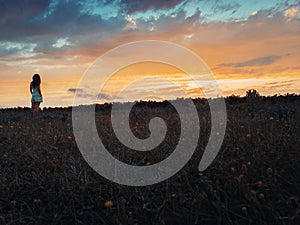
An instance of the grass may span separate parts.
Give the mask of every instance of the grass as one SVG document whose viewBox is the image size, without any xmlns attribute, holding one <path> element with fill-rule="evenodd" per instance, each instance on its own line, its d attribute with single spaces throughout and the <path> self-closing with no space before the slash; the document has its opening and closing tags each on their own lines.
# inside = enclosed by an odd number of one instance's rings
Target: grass
<svg viewBox="0 0 300 225">
<path fill-rule="evenodd" d="M 116 184 L 100 176 L 85 162 L 78 149 L 73 135 L 70 109 L 44 109 L 37 118 L 32 120 L 29 109 L 2 109 L 0 113 L 0 224 L 300 224 L 300 169 L 299 122 L 300 96 L 295 96 L 259 98 L 252 100 L 234 97 L 226 99 L 228 122 L 224 141 L 218 156 L 209 168 L 200 174 L 197 168 L 207 142 L 210 130 L 210 113 L 206 100 L 194 100 L 198 110 L 201 128 L 199 142 L 193 157 L 180 172 L 167 180 L 154 185 L 142 187 L 130 187 Z M 170 154 L 178 142 L 180 135 L 180 121 L 173 107 L 165 103 L 139 103 L 132 109 L 130 122 L 132 131 L 139 138 L 149 137 L 148 121 L 155 116 L 161 116 L 166 122 L 168 129 L 165 139 L 156 149 L 148 152 L 137 152 L 127 148 L 117 140 L 112 129 L 110 119 L 110 105 L 101 106 L 96 113 L 96 121 L 99 135 L 107 149 L 117 158 L 127 163 L 139 166 L 153 164 L 162 160 Z"/>
</svg>

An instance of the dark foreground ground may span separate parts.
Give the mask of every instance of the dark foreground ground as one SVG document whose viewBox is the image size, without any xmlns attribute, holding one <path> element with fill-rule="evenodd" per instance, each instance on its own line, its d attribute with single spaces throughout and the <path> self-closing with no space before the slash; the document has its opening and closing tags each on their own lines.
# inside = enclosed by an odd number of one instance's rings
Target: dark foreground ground
<svg viewBox="0 0 300 225">
<path fill-rule="evenodd" d="M 169 179 L 158 184 L 142 187 L 131 187 L 116 184 L 102 177 L 90 168 L 82 157 L 74 139 L 70 109 L 44 109 L 37 118 L 32 120 L 29 110 L 23 109 L 0 110 L 0 224 L 152 224 L 300 224 L 300 145 L 299 141 L 300 97 L 294 96 L 246 99 L 227 98 L 228 123 L 222 148 L 212 165 L 202 173 L 197 172 L 197 168 L 208 139 L 210 128 L 210 114 L 207 102 L 199 100 L 195 101 L 199 114 L 201 132 L 198 146 L 192 158 L 181 171 Z M 114 156 L 125 162 L 136 165 L 149 165 L 160 161 L 170 154 L 178 142 L 180 134 L 180 121 L 172 106 L 166 104 L 145 103 L 137 105 L 131 112 L 131 130 L 138 138 L 146 138 L 150 135 L 146 123 L 154 116 L 159 116 L 165 119 L 168 129 L 165 140 L 153 151 L 141 153 L 128 149 L 117 140 L 111 128 L 109 105 L 97 107 L 96 118 L 99 135 L 107 148 Z"/>
</svg>

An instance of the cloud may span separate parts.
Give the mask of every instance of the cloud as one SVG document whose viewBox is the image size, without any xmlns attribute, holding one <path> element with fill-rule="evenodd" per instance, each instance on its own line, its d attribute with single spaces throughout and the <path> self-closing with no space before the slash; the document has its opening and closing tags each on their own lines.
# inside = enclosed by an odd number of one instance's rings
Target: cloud
<svg viewBox="0 0 300 225">
<path fill-rule="evenodd" d="M 230 63 L 222 64 L 217 65 L 217 67 L 241 67 L 262 66 L 271 64 L 279 60 L 282 56 L 278 56 L 274 55 L 275 56 L 268 56 L 264 57 L 256 58 L 249 60 L 241 62 L 234 63 Z"/>
<path fill-rule="evenodd" d="M 124 10 L 129 14 L 131 14 L 137 12 L 145 12 L 152 9 L 152 10 L 163 9 L 169 9 L 174 7 L 180 3 L 181 2 L 183 2 L 183 0 L 167 0 L 169 1 L 154 0 L 148 1 L 150 0 L 138 0 L 134 1 L 130 0 L 121 0 L 121 4 L 123 4 Z"/>
<path fill-rule="evenodd" d="M 234 2 L 230 2 L 226 4 L 217 4 L 214 11 L 217 12 L 221 12 L 219 11 L 224 12 L 230 11 L 234 12 L 239 8 L 240 8 L 241 5 L 238 3 Z"/>
<path fill-rule="evenodd" d="M 113 98 L 108 95 L 103 93 L 99 93 L 97 96 L 98 99 L 101 100 L 112 100 Z"/>
<path fill-rule="evenodd" d="M 111 48 L 112 43 L 109 42 L 109 37 L 118 34 L 125 27 L 128 22 L 124 18 L 124 16 L 112 18 L 105 20 L 99 15 L 82 11 L 82 5 L 84 1 L 35 1 L 24 1 L 20 4 L 17 4 L 21 1 L 1 1 L 0 13 L 0 43 L 4 43 L 8 42 L 26 45 L 30 45 L 35 44 L 33 58 L 37 55 L 42 55 L 50 59 L 58 59 L 67 52 L 71 55 L 79 54 L 82 55 L 82 50 L 88 48 L 88 55 L 90 53 L 89 49 L 93 50 L 98 55 Z M 1 47 L 0 54 L 4 57 L 5 53 L 9 58 L 14 51 L 17 55 L 17 49 L 11 49 L 5 52 Z M 19 57 L 14 57 L 14 59 L 22 59 Z M 43 2 L 43 4 L 34 4 L 36 3 Z M 56 2 L 56 4 L 51 3 Z"/>
<path fill-rule="evenodd" d="M 67 37 L 65 38 L 60 38 L 56 41 L 57 42 L 52 45 L 52 46 L 56 48 L 61 48 L 65 46 L 69 46 L 71 45 L 70 40 L 69 42 Z"/>
<path fill-rule="evenodd" d="M 51 1 L 52 0 L 42 0 L 44 1 L 38 0 L 25 1 L 15 0 L 12 0 L 8 1 L 1 1 L 0 4 L 0 16 L 1 14 L 0 23 L 1 25 L 5 25 L 6 23 L 10 23 L 12 24 L 28 19 L 32 18 L 32 15 L 37 16 L 41 14 L 46 11 Z"/>
<path fill-rule="evenodd" d="M 88 93 L 84 90 L 80 88 L 70 88 L 69 87 L 68 92 L 75 93 L 76 93 L 76 96 L 82 98 L 96 99 L 100 100 L 104 100 L 108 101 L 113 99 L 113 97 L 111 97 L 111 96 L 107 94 L 101 93 L 96 94 L 96 95 Z"/>
<path fill-rule="evenodd" d="M 0 56 L 1 56 L 18 53 L 21 52 L 33 52 L 33 51 L 36 46 L 36 44 L 32 43 L 26 43 L 14 42 L 6 41 L 4 42 L 0 42 Z"/>
<path fill-rule="evenodd" d="M 38 24 L 41 22 L 37 18 L 43 14 L 47 9 L 50 2 L 46 0 L 44 1 L 35 0 L 31 1 L 23 1 L 14 0 L 10 1 L 1 1 L 0 6 L 0 13 L 1 17 L 0 22 L 0 28 L 1 32 L 0 36 L 0 40 L 8 40 L 12 41 L 19 40 L 27 41 L 23 39 L 25 35 L 32 35 L 38 31 L 42 33 L 46 32 L 48 26 Z"/>
<path fill-rule="evenodd" d="M 109 0 L 105 1 L 93 0 L 85 0 L 83 1 L 78 1 L 80 2 L 81 10 L 80 10 L 82 14 L 95 15 L 101 17 L 101 19 L 108 20 L 115 17 L 118 17 L 122 12 L 123 11 L 122 6 L 118 0 Z"/>
<path fill-rule="evenodd" d="M 284 11 L 284 15 L 290 18 L 293 18 L 298 16 L 299 10 L 295 8 L 290 8 Z"/>
<path fill-rule="evenodd" d="M 128 14 L 125 18 L 125 19 L 128 23 L 127 24 L 124 28 L 124 30 L 127 30 L 136 29 L 137 27 L 136 21 L 132 19 Z"/>
<path fill-rule="evenodd" d="M 74 93 L 79 92 L 83 92 L 83 89 L 79 88 L 69 88 L 68 91 Z"/>
<path fill-rule="evenodd" d="M 95 98 L 95 96 L 91 94 L 85 92 L 83 89 L 79 88 L 70 88 L 69 87 L 68 92 L 75 93 L 76 93 L 76 96 L 82 98 L 87 98 L 91 99 Z"/>
<path fill-rule="evenodd" d="M 258 11 L 253 11 L 251 14 L 251 16 L 253 16 L 257 15 Z"/>
</svg>

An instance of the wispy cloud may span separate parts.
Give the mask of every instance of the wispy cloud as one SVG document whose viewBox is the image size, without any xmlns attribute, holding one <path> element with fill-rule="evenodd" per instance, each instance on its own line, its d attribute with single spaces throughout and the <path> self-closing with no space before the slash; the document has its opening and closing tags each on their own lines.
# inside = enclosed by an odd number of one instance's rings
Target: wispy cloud
<svg viewBox="0 0 300 225">
<path fill-rule="evenodd" d="M 222 3 L 215 6 L 215 12 L 221 12 L 219 11 L 223 12 L 226 11 L 224 12 L 230 11 L 234 13 L 238 8 L 240 8 L 241 5 L 238 3 L 232 2 L 234 3 L 230 2 L 225 4 Z"/>
<path fill-rule="evenodd" d="M 93 95 L 84 91 L 83 89 L 79 88 L 69 88 L 68 91 L 72 93 L 76 93 L 76 96 L 80 98 L 85 98 L 94 99 L 95 97 L 95 95 Z"/>
<path fill-rule="evenodd" d="M 85 91 L 84 89 L 80 88 L 70 88 L 69 87 L 68 92 L 75 93 L 76 93 L 76 96 L 82 98 L 96 99 L 101 100 L 109 101 L 114 99 L 114 97 L 107 94 L 101 93 L 95 94 L 91 94 Z"/>
<path fill-rule="evenodd" d="M 123 5 L 125 10 L 129 13 L 140 12 L 144 12 L 151 9 L 155 10 L 160 9 L 169 9 L 174 7 L 181 2 L 183 2 L 183 0 L 173 0 L 169 1 L 153 0 L 152 1 L 146 0 L 139 0 L 135 1 L 129 0 L 121 0 L 121 2 Z"/>
<path fill-rule="evenodd" d="M 66 38 L 60 38 L 56 41 L 57 42 L 52 45 L 54 48 L 61 48 L 65 46 L 70 46 L 71 44 L 68 40 L 67 36 Z"/>
<path fill-rule="evenodd" d="M 258 66 L 262 66 L 271 64 L 277 61 L 282 58 L 282 56 L 278 56 L 274 55 L 275 56 L 269 56 L 257 58 L 253 58 L 253 59 L 241 62 L 234 63 L 230 63 L 220 64 L 216 66 L 218 67 L 245 67 Z"/>
<path fill-rule="evenodd" d="M 83 89 L 79 88 L 69 88 L 68 91 L 74 93 L 79 92 L 83 92 Z"/>
<path fill-rule="evenodd" d="M 97 98 L 100 100 L 111 100 L 114 99 L 110 96 L 106 94 L 100 93 L 97 95 Z"/>
</svg>

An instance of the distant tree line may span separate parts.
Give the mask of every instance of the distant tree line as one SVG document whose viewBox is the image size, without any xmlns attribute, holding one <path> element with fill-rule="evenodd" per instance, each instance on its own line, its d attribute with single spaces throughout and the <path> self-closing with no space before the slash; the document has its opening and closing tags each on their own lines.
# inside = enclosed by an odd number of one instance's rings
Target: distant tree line
<svg viewBox="0 0 300 225">
<path fill-rule="evenodd" d="M 272 96 L 262 96 L 258 91 L 254 89 L 249 89 L 251 90 L 246 91 L 246 95 L 242 97 L 238 95 L 233 95 L 223 98 L 227 104 L 232 104 L 245 103 L 254 104 L 260 102 L 269 101 L 272 103 L 284 101 L 285 102 L 291 102 L 296 100 L 300 98 L 300 95 L 293 93 L 292 94 L 288 93 L 284 95 L 278 95 L 276 94 Z M 135 103 L 135 107 L 145 107 L 153 108 L 162 107 L 164 108 L 169 106 L 174 101 L 183 101 L 187 99 L 181 98 L 177 98 L 176 100 L 172 100 L 168 101 L 167 100 L 160 102 L 150 100 L 148 101 L 140 101 Z M 110 111 L 113 104 L 128 104 L 128 101 L 123 103 L 113 103 L 95 104 L 95 111 Z M 48 112 L 60 110 L 68 111 L 72 111 L 72 105 L 68 107 L 44 107 L 42 111 L 48 111 Z M 0 111 L 30 111 L 30 107 L 17 107 L 13 108 L 4 108 L 0 109 Z M 204 98 L 195 98 L 191 100 L 196 104 L 201 104 L 205 105 L 208 104 L 208 99 Z M 77 107 L 88 107 L 82 104 L 81 106 L 74 106 Z"/>
</svg>

